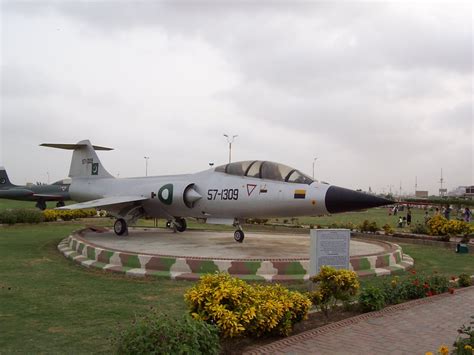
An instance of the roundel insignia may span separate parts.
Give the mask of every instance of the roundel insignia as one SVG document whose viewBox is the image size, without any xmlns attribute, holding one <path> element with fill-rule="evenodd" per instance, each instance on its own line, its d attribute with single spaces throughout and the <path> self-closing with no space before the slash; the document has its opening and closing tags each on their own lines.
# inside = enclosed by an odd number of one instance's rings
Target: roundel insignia
<svg viewBox="0 0 474 355">
<path fill-rule="evenodd" d="M 6 183 L 6 179 L 4 178 L 0 178 L 0 184 L 5 184 Z"/>
<path fill-rule="evenodd" d="M 170 205 L 172 204 L 173 196 L 173 185 L 171 184 L 166 184 L 159 189 L 158 193 L 158 197 L 161 202 L 165 204 Z"/>
</svg>

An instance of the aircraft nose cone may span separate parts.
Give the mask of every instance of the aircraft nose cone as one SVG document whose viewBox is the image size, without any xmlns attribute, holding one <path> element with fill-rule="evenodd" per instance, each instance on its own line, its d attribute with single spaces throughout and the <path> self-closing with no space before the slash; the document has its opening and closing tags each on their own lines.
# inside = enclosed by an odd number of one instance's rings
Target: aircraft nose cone
<svg viewBox="0 0 474 355">
<path fill-rule="evenodd" d="M 330 214 L 334 213 L 345 212 L 381 206 L 391 204 L 393 203 L 393 201 L 368 194 L 347 189 L 335 186 L 330 186 L 326 193 L 325 200 L 326 208 Z"/>
</svg>

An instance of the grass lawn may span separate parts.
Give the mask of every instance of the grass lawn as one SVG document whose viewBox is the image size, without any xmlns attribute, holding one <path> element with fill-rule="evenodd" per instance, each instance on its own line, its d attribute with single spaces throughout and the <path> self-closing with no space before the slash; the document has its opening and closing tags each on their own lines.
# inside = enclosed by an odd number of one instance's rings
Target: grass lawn
<svg viewBox="0 0 474 355">
<path fill-rule="evenodd" d="M 144 314 L 151 305 L 172 314 L 182 314 L 185 310 L 183 294 L 191 282 L 177 282 L 169 280 L 154 280 L 134 279 L 92 270 L 87 270 L 65 259 L 56 249 L 58 242 L 72 231 L 81 227 L 79 224 L 0 227 L 0 353 L 18 353 L 47 353 L 110 352 L 110 344 L 107 339 L 114 334 L 118 323 L 130 321 L 135 313 Z"/>
<path fill-rule="evenodd" d="M 132 320 L 134 314 L 144 314 L 151 305 L 174 315 L 183 314 L 186 310 L 183 298 L 184 291 L 193 284 L 192 282 L 157 279 L 136 279 L 81 267 L 66 259 L 56 250 L 58 242 L 72 231 L 81 228 L 87 221 L 77 222 L 11 226 L 0 227 L 0 353 L 109 353 L 111 348 L 109 338 L 115 334 L 118 323 L 126 324 Z M 431 272 L 435 270 L 448 276 L 457 275 L 462 272 L 474 273 L 474 253 L 459 255 L 447 249 L 417 245 L 403 244 L 404 251 L 415 259 L 415 267 L 420 272 Z M 287 286 L 304 291 L 307 285 L 299 282 Z M 380 282 L 380 278 L 368 278 L 362 280 L 364 285 Z M 112 224 L 113 220 L 97 220 L 98 223 Z M 139 223 L 152 223 L 152 221 L 143 221 Z"/>
</svg>

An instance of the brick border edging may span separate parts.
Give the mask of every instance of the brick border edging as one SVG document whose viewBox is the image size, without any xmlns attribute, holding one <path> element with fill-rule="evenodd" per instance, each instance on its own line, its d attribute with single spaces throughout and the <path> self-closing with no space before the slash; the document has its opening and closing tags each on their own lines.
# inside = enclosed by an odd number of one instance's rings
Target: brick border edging
<svg viewBox="0 0 474 355">
<path fill-rule="evenodd" d="M 83 229 L 75 232 L 60 242 L 58 249 L 68 258 L 86 267 L 93 267 L 107 271 L 117 272 L 136 277 L 155 276 L 174 279 L 197 280 L 203 274 L 223 271 L 235 276 L 248 280 L 276 281 L 280 282 L 309 279 L 309 259 L 234 259 L 187 257 L 181 257 L 128 252 L 100 246 L 86 240 L 82 237 L 88 229 Z M 389 245 L 389 251 L 378 255 L 357 256 L 350 258 L 350 268 L 360 276 L 383 275 L 390 275 L 392 271 L 405 270 L 413 266 L 413 259 L 404 253 L 399 245 L 382 242 Z"/>
<path fill-rule="evenodd" d="M 427 297 L 406 302 L 386 307 L 383 310 L 366 313 L 329 324 L 294 335 L 287 338 L 284 338 L 263 346 L 251 349 L 249 351 L 245 351 L 244 354 L 249 355 L 266 354 L 274 352 L 288 346 L 296 345 L 300 342 L 321 334 L 325 334 L 331 331 L 347 326 L 358 323 L 365 320 L 375 318 L 379 318 L 385 315 L 394 313 L 400 310 L 403 310 L 427 303 L 431 303 L 440 298 L 453 297 L 448 291 L 443 294 Z M 455 294 L 466 292 L 469 290 L 474 289 L 474 286 L 457 289 L 456 290 Z"/>
</svg>

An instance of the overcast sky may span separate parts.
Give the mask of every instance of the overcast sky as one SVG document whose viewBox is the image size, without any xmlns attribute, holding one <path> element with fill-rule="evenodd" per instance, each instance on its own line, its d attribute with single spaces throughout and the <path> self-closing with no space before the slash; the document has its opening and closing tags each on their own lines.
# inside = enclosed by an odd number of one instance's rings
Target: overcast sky
<svg viewBox="0 0 474 355">
<path fill-rule="evenodd" d="M 19 183 L 57 180 L 68 175 L 71 152 L 39 147 L 42 142 L 70 143 L 89 138 L 93 144 L 114 147 L 114 152 L 99 152 L 102 163 L 115 176 L 125 177 L 145 175 L 145 156 L 149 156 L 149 175 L 196 172 L 208 168 L 208 163 L 225 164 L 228 158 L 228 148 L 223 133 L 238 134 L 233 146 L 233 161 L 259 159 L 280 162 L 297 168 L 311 175 L 313 159 L 317 157 L 315 173 L 317 179 L 346 187 L 398 192 L 401 181 L 403 192 L 414 192 L 416 176 L 419 190 L 438 191 L 441 167 L 448 188 L 474 183 L 473 134 L 473 9 L 471 1 L 421 2 L 396 2 L 172 1 L 88 1 L 26 2 L 1 0 L 1 88 L 0 165 L 5 165 L 12 181 Z"/>
</svg>

